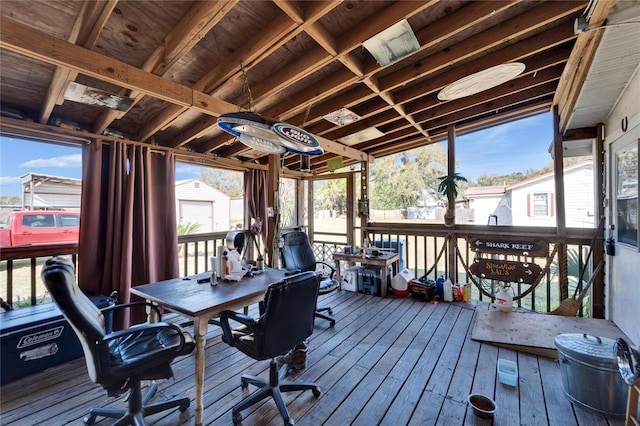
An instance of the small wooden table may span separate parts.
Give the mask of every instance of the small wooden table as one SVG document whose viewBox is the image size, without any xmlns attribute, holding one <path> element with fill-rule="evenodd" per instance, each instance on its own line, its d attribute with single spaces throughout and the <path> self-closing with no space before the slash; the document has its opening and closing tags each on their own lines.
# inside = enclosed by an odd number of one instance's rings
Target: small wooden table
<svg viewBox="0 0 640 426">
<path fill-rule="evenodd" d="M 380 266 L 381 270 L 381 297 L 385 297 L 387 293 L 388 282 L 387 279 L 387 270 L 389 265 L 392 265 L 394 275 L 398 273 L 398 266 L 399 254 L 397 253 L 383 252 L 377 256 L 366 256 L 364 257 L 360 254 L 356 254 L 334 253 L 333 257 L 336 267 L 337 278 L 340 290 L 342 281 L 340 262 L 343 261 L 347 262 L 349 266 L 353 266 L 356 262 L 365 265 L 371 265 Z"/>
<path fill-rule="evenodd" d="M 209 319 L 218 317 L 223 310 L 237 310 L 261 301 L 269 285 L 280 281 L 285 278 L 285 270 L 267 269 L 262 273 L 253 277 L 244 277 L 240 282 L 219 280 L 217 285 L 213 286 L 209 281 L 199 284 L 198 279 L 208 278 L 211 273 L 207 272 L 183 278 L 177 278 L 138 286 L 131 288 L 131 293 L 136 295 L 165 308 L 182 314 L 192 319 L 194 323 L 194 331 L 196 343 L 196 358 L 195 367 L 196 391 L 195 425 L 202 425 L 203 409 L 203 395 L 205 371 L 205 347 L 208 324 Z M 150 309 L 149 314 L 155 312 Z M 150 317 L 151 322 L 155 319 Z"/>
</svg>

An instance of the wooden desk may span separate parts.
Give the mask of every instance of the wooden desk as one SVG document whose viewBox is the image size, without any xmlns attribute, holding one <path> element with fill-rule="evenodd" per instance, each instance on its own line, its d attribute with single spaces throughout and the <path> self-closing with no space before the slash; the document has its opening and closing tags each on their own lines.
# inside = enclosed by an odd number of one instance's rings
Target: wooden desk
<svg viewBox="0 0 640 426">
<path fill-rule="evenodd" d="M 381 270 L 381 297 L 385 297 L 387 293 L 388 282 L 387 279 L 387 270 L 389 265 L 392 265 L 393 269 L 393 275 L 398 274 L 398 266 L 399 254 L 386 252 L 377 256 L 367 256 L 363 258 L 361 254 L 352 255 L 354 254 L 334 253 L 333 257 L 336 267 L 337 279 L 341 289 L 342 280 L 340 262 L 345 260 L 349 266 L 353 266 L 356 262 L 365 265 L 371 265 L 380 266 Z"/>
<path fill-rule="evenodd" d="M 205 278 L 210 276 L 210 272 L 203 273 L 184 278 L 177 278 L 133 287 L 130 292 L 151 302 L 168 309 L 182 314 L 193 319 L 196 344 L 196 358 L 195 367 L 196 389 L 195 423 L 199 426 L 202 424 L 203 410 L 203 395 L 205 371 L 205 347 L 208 322 L 211 318 L 218 317 L 223 310 L 237 310 L 258 302 L 262 300 L 268 286 L 285 278 L 284 270 L 268 269 L 261 274 L 254 277 L 245 277 L 240 282 L 219 280 L 217 285 L 213 286 L 208 282 L 204 283 L 197 283 L 198 278 Z M 156 319 L 149 317 L 152 321 Z"/>
</svg>

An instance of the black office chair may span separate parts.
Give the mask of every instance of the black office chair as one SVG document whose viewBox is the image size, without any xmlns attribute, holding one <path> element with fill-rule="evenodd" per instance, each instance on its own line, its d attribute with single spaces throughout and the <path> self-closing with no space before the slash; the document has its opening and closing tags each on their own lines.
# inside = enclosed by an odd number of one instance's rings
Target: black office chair
<svg viewBox="0 0 640 426">
<path fill-rule="evenodd" d="M 322 268 L 322 272 L 326 271 L 328 275 L 324 274 L 320 284 L 319 295 L 323 295 L 332 292 L 338 288 L 338 282 L 335 278 L 336 268 L 332 265 L 323 261 L 317 261 L 313 249 L 305 232 L 299 231 L 293 231 L 282 234 L 283 244 L 280 251 L 281 258 L 284 268 L 290 271 L 317 271 L 319 264 Z M 331 307 L 316 307 L 316 311 L 315 316 L 329 321 L 332 328 L 335 324 L 335 318 L 328 316 L 333 314 Z M 325 310 L 330 315 L 324 314 Z"/>
<path fill-rule="evenodd" d="M 150 405 L 146 405 L 156 391 L 155 382 L 143 398 L 141 391 L 141 381 L 169 378 L 173 376 L 171 361 L 178 356 L 190 354 L 196 345 L 191 335 L 176 325 L 161 322 L 136 325 L 128 329 L 106 334 L 104 315 L 83 293 L 75 283 L 73 264 L 69 259 L 55 257 L 47 260 L 41 274 L 44 283 L 54 300 L 77 335 L 83 348 L 88 372 L 92 381 L 102 386 L 110 396 L 117 396 L 129 390 L 127 409 L 93 408 L 84 419 L 84 423 L 89 425 L 94 423 L 97 416 L 101 416 L 120 419 L 114 425 L 127 425 L 144 426 L 144 416 L 179 407 L 182 413 L 189 407 L 190 399 L 184 398 Z M 146 303 L 137 302 L 109 307 L 104 310 L 113 310 Z"/>
<path fill-rule="evenodd" d="M 237 424 L 242 421 L 241 411 L 270 396 L 274 399 L 278 409 L 284 420 L 285 425 L 294 425 L 282 397 L 282 392 L 294 391 L 311 389 L 315 397 L 320 396 L 320 388 L 313 382 L 295 382 L 281 383 L 290 369 L 285 365 L 279 370 L 275 357 L 285 353 L 312 334 L 314 326 L 314 312 L 317 299 L 320 276 L 314 272 L 306 272 L 289 277 L 278 283 L 270 285 L 265 296 L 264 302 L 261 306 L 261 315 L 257 319 L 232 311 L 225 311 L 219 316 L 223 332 L 222 340 L 254 359 L 259 360 L 271 359 L 269 376 L 268 380 L 245 374 L 241 378 L 241 388 L 246 388 L 250 383 L 260 388 L 232 408 L 232 423 Z M 230 320 L 243 324 L 232 330 Z"/>
</svg>

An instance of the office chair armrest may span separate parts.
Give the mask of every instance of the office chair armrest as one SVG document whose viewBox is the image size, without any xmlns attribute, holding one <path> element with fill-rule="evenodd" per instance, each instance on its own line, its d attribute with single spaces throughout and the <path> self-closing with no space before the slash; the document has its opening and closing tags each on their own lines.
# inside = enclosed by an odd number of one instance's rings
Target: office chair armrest
<svg viewBox="0 0 640 426">
<path fill-rule="evenodd" d="M 329 268 L 331 270 L 331 274 L 328 276 L 333 280 L 336 272 L 336 268 L 332 265 L 324 261 L 316 261 L 316 265 L 320 264 L 325 266 Z"/>
<path fill-rule="evenodd" d="M 255 319 L 247 315 L 233 311 L 229 310 L 224 310 L 221 314 L 219 318 L 221 327 L 223 332 L 223 341 L 232 346 L 235 346 L 231 327 L 229 323 L 230 319 L 247 326 L 251 328 L 257 324 Z"/>
<path fill-rule="evenodd" d="M 159 323 L 162 319 L 162 314 L 160 310 L 159 306 L 147 301 L 141 301 L 137 302 L 133 302 L 121 304 L 117 304 L 100 309 L 103 313 L 107 311 L 113 311 L 117 309 L 134 307 L 143 305 L 151 307 L 156 311 L 157 319 Z"/>
<path fill-rule="evenodd" d="M 155 333 L 164 328 L 170 328 L 175 329 L 180 340 L 180 344 L 177 350 L 181 351 L 185 343 L 184 330 L 175 324 L 163 322 L 156 322 L 154 323 L 147 323 L 135 325 L 127 329 L 115 331 L 104 336 L 102 341 L 106 342 L 128 336 L 143 333 Z"/>
</svg>

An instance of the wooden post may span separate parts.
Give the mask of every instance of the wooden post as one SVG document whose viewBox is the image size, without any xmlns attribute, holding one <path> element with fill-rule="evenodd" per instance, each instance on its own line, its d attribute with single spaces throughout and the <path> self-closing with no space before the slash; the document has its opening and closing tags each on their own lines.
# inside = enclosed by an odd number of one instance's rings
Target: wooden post
<svg viewBox="0 0 640 426">
<path fill-rule="evenodd" d="M 562 242 L 557 254 L 558 258 L 559 272 L 560 298 L 562 301 L 568 297 L 568 282 L 567 259 L 566 228 L 565 202 L 564 187 L 563 162 L 563 139 L 559 129 L 560 119 L 558 109 L 558 105 L 554 105 L 552 110 L 553 120 L 553 132 L 554 138 L 553 142 L 555 187 L 555 203 L 556 219 L 557 239 Z"/>
<path fill-rule="evenodd" d="M 369 219 L 369 200 L 368 193 L 369 171 L 369 165 L 368 161 L 362 161 L 361 164 L 361 176 L 360 183 L 361 187 L 360 198 L 358 207 L 358 211 L 360 216 L 361 222 L 361 241 L 358 243 L 362 243 L 364 239 L 368 234 L 367 228 Z"/>
<path fill-rule="evenodd" d="M 595 165 L 595 200 L 596 204 L 595 209 L 596 213 L 594 227 L 598 226 L 600 220 L 604 220 L 604 201 L 606 190 L 604 180 L 604 128 L 603 124 L 599 124 L 597 128 L 597 134 L 595 142 L 595 152 L 593 156 Z M 595 277 L 591 291 L 592 317 L 603 319 L 605 318 L 604 283 L 604 275 L 605 267 L 599 275 Z M 593 265 L 597 265 L 604 260 L 604 235 L 600 235 L 595 240 L 594 247 L 591 248 L 593 255 Z"/>
<path fill-rule="evenodd" d="M 457 248 L 456 233 L 447 233 L 447 248 L 448 258 L 447 256 L 448 273 L 449 277 L 454 283 L 458 281 L 457 276 L 457 257 L 456 250 Z M 447 172 L 449 177 L 452 177 L 455 173 L 455 142 L 456 134 L 454 125 L 450 125 L 447 127 L 448 141 L 447 147 L 448 151 L 448 165 Z M 453 194 L 449 192 L 448 196 L 447 209 L 452 211 L 455 215 L 455 198 Z M 455 216 L 454 217 L 454 228 L 455 226 Z"/>
<path fill-rule="evenodd" d="M 356 218 L 356 203 L 352 200 L 356 200 L 355 195 L 356 182 L 354 173 L 349 173 L 346 178 L 347 203 L 346 204 L 347 230 L 347 245 L 354 245 L 355 233 L 354 227 Z"/>
<path fill-rule="evenodd" d="M 268 207 L 270 210 L 268 219 L 267 250 L 267 264 L 273 267 L 277 267 L 279 263 L 278 260 L 278 254 L 274 247 L 275 238 L 279 236 L 279 187 L 281 167 L 280 159 L 280 155 L 276 154 L 270 154 L 268 166 Z"/>
<path fill-rule="evenodd" d="M 296 220 L 295 224 L 302 227 L 304 224 L 304 211 L 305 207 L 304 200 L 304 188 L 305 180 L 301 179 L 296 179 L 295 191 L 296 209 L 295 207 Z"/>
</svg>

